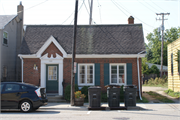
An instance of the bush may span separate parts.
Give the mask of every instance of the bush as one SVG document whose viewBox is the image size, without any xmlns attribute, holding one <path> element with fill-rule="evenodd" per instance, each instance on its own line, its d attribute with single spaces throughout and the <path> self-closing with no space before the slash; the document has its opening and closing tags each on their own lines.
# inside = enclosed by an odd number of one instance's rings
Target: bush
<svg viewBox="0 0 180 120">
<path fill-rule="evenodd" d="M 124 102 L 124 93 L 123 86 L 124 88 L 123 84 L 120 89 L 120 102 Z"/>
<path fill-rule="evenodd" d="M 107 93 L 101 93 L 101 102 L 107 102 Z"/>
<path fill-rule="evenodd" d="M 152 78 L 148 80 L 145 80 L 144 85 L 149 86 L 167 86 L 167 80 L 168 82 L 167 76 L 163 76 L 163 78 L 159 78 L 157 77 L 154 79 Z"/>
<path fill-rule="evenodd" d="M 82 95 L 83 93 L 86 97 L 84 99 L 85 102 L 88 102 L 88 88 L 91 86 L 85 86 L 81 88 Z"/>
<path fill-rule="evenodd" d="M 70 101 L 71 91 L 71 85 L 67 85 L 65 89 L 65 100 Z M 79 90 L 77 85 L 75 85 L 75 92 Z"/>
</svg>

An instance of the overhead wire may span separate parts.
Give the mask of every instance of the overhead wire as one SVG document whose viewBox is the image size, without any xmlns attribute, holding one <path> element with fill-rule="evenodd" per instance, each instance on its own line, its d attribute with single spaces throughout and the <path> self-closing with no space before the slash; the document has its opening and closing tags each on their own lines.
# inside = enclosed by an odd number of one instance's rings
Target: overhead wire
<svg viewBox="0 0 180 120">
<path fill-rule="evenodd" d="M 78 13 L 80 11 L 82 7 L 85 0 L 83 0 L 83 1 L 79 9 L 78 8 Z M 72 21 L 73 23 L 74 17 L 70 24 L 71 26 Z M 71 16 L 74 12 L 70 15 Z M 70 18 L 69 16 L 68 19 Z"/>
<path fill-rule="evenodd" d="M 35 7 L 40 5 L 48 1 L 49 0 L 45 0 L 45 1 L 35 5 L 29 8 L 28 8 L 24 10 L 28 10 Z"/>
<path fill-rule="evenodd" d="M 144 0 L 144 2 L 152 8 L 156 10 L 156 11 L 160 11 L 151 5 L 147 3 L 148 2 Z"/>
<path fill-rule="evenodd" d="M 116 1 L 117 6 L 118 4 L 117 8 L 119 6 L 123 9 L 128 13 L 132 15 L 137 19 L 146 25 L 152 28 L 154 28 L 154 27 L 148 24 L 141 20 L 136 16 L 132 14 L 127 10 L 118 3 Z"/>
<path fill-rule="evenodd" d="M 101 6 L 98 0 L 97 0 L 98 4 L 99 11 L 100 21 L 102 24 L 101 12 Z"/>
<path fill-rule="evenodd" d="M 151 12 L 156 13 L 156 12 L 141 2 L 142 1 L 136 0 L 151 11 Z"/>
<path fill-rule="evenodd" d="M 161 7 L 156 4 L 151 0 L 152 3 L 158 7 L 165 12 L 165 10 L 161 8 Z"/>
</svg>

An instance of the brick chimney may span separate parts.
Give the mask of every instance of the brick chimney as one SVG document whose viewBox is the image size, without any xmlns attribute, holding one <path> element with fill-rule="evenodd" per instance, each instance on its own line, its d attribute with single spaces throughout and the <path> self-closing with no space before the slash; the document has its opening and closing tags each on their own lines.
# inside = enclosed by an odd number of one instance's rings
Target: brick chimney
<svg viewBox="0 0 180 120">
<path fill-rule="evenodd" d="M 134 19 L 131 15 L 128 19 L 128 24 L 134 24 Z"/>
</svg>

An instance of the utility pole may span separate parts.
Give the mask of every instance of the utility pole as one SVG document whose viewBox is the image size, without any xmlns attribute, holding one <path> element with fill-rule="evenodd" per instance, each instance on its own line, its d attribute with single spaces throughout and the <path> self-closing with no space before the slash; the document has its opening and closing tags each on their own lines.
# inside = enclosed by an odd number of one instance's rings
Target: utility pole
<svg viewBox="0 0 180 120">
<path fill-rule="evenodd" d="M 76 0 L 75 5 L 75 9 L 74 24 L 74 29 L 73 38 L 72 42 L 73 40 L 72 44 L 73 42 L 72 47 L 72 63 L 71 78 L 71 106 L 74 106 L 74 102 L 75 96 L 74 97 L 75 85 L 75 80 L 74 65 L 76 50 L 76 40 L 77 26 L 77 17 L 78 13 L 77 15 L 78 7 L 78 0 Z"/>
<path fill-rule="evenodd" d="M 166 20 L 168 19 L 164 19 L 164 15 L 170 15 L 170 13 L 156 13 L 156 15 L 162 15 L 162 19 L 155 19 L 158 20 L 162 20 L 162 24 L 161 28 L 162 32 L 162 37 L 161 35 L 162 39 L 161 52 L 161 71 L 160 76 L 162 79 L 163 74 L 162 76 L 163 66 L 163 48 L 164 44 L 163 46 L 164 42 L 164 20 Z"/>
<path fill-rule="evenodd" d="M 93 4 L 93 0 L 91 0 L 90 13 L 89 25 L 93 24 L 92 23 L 92 10 Z"/>
</svg>

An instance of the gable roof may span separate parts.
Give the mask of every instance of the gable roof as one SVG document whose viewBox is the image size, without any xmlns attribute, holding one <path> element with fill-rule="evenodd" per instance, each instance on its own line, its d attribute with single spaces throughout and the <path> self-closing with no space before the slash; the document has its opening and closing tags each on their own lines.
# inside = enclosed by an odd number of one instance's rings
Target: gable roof
<svg viewBox="0 0 180 120">
<path fill-rule="evenodd" d="M 0 29 L 2 29 L 10 22 L 18 15 L 0 15 Z"/>
<path fill-rule="evenodd" d="M 90 25 L 92 26 L 86 25 L 78 25 L 77 28 L 76 51 L 76 54 L 136 54 L 144 50 L 145 50 L 144 39 L 143 35 L 142 24 L 128 24 L 126 25 Z M 72 54 L 72 50 L 73 30 L 73 25 L 27 25 L 26 30 L 24 38 L 21 49 L 20 54 L 36 54 L 41 47 L 43 46 L 50 36 L 53 36 L 62 47 L 65 51 L 68 54 Z"/>
</svg>

